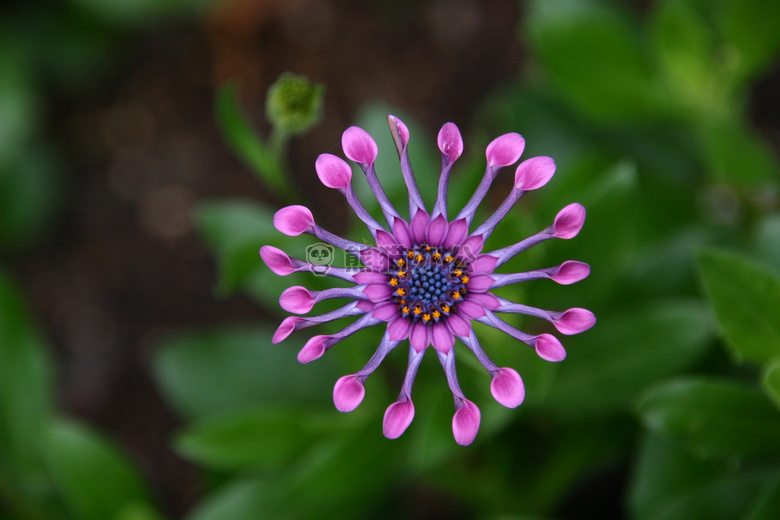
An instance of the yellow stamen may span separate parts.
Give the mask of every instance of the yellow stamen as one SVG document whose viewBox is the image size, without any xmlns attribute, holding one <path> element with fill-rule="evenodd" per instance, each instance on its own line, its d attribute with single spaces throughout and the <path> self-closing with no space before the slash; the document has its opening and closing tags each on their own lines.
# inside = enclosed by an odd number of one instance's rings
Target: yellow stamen
<svg viewBox="0 0 780 520">
<path fill-rule="evenodd" d="M 448 254 L 444 259 L 445 262 L 448 263 L 452 262 L 455 259 L 450 255 Z"/>
<path fill-rule="evenodd" d="M 430 315 L 426 313 L 426 314 L 423 315 L 423 321 L 426 322 L 430 321 L 431 317 Z"/>
<path fill-rule="evenodd" d="M 447 304 L 443 304 L 441 307 L 443 312 L 445 313 L 449 313 L 450 309 L 450 308 Z"/>
<path fill-rule="evenodd" d="M 433 318 L 437 319 L 440 318 L 441 314 L 438 310 L 433 310 L 432 313 Z"/>
<path fill-rule="evenodd" d="M 397 265 L 400 267 L 404 267 L 405 263 L 405 260 L 401 258 L 397 260 Z"/>
<path fill-rule="evenodd" d="M 398 279 L 394 278 L 392 278 L 389 283 L 390 283 L 391 286 L 397 286 L 398 284 Z"/>
<path fill-rule="evenodd" d="M 418 254 L 415 259 L 418 262 L 422 262 L 423 260 L 424 259 L 422 255 Z"/>
<path fill-rule="evenodd" d="M 408 314 L 410 311 L 409 307 L 407 306 L 403 306 L 402 311 L 404 314 Z"/>
<path fill-rule="evenodd" d="M 456 300 L 460 298 L 461 296 L 459 292 L 454 292 L 452 293 L 451 294 L 452 298 Z"/>
<path fill-rule="evenodd" d="M 462 283 L 466 284 L 467 283 L 469 282 L 469 277 L 467 276 L 463 276 L 461 279 Z"/>
<path fill-rule="evenodd" d="M 401 299 L 400 301 L 400 305 L 401 303 L 402 305 L 406 303 L 406 300 L 405 299 Z"/>
<path fill-rule="evenodd" d="M 437 252 L 435 252 L 432 256 L 433 259 L 435 260 L 439 260 L 441 257 L 441 253 Z"/>
<path fill-rule="evenodd" d="M 462 274 L 462 270 L 458 269 L 456 269 L 452 272 L 456 275 L 454 276 L 460 277 Z"/>
<path fill-rule="evenodd" d="M 407 255 L 410 259 L 414 257 L 414 252 L 410 250 L 407 253 Z"/>
<path fill-rule="evenodd" d="M 400 278 L 404 278 L 406 276 L 406 272 L 402 270 L 401 270 L 397 273 Z"/>
<path fill-rule="evenodd" d="M 406 293 L 405 289 L 403 288 L 398 288 L 396 291 L 399 296 L 404 296 Z"/>
<path fill-rule="evenodd" d="M 422 313 L 422 309 L 418 306 L 416 306 L 413 312 L 414 312 L 415 315 L 418 315 Z"/>
<path fill-rule="evenodd" d="M 430 246 L 426 246 L 425 248 L 426 252 L 430 252 L 431 251 L 431 247 Z"/>
</svg>

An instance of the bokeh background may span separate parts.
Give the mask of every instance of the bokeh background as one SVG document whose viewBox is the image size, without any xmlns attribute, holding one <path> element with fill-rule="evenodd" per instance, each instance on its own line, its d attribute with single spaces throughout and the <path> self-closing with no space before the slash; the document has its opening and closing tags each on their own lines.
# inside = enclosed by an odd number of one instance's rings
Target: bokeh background
<svg viewBox="0 0 780 520">
<path fill-rule="evenodd" d="M 17 0 L 0 5 L 0 518 L 93 520 L 366 518 L 455 519 L 774 519 L 780 517 L 780 80 L 780 3 L 772 0 L 536 0 L 373 1 L 341 0 Z M 361 241 L 364 235 L 338 194 L 319 185 L 312 165 L 320 152 L 340 153 L 341 131 L 358 123 L 379 141 L 378 171 L 392 198 L 405 200 L 395 153 L 384 119 L 388 112 L 402 117 L 412 130 L 411 160 L 430 201 L 439 173 L 435 134 L 447 120 L 460 126 L 467 148 L 453 175 L 452 204 L 466 200 L 484 171 L 484 145 L 500 134 L 517 131 L 527 139 L 526 156 L 550 155 L 558 170 L 548 187 L 527 195 L 491 240 L 497 248 L 543 229 L 566 203 L 582 202 L 588 210 L 587 224 L 577 239 L 537 246 L 509 267 L 522 271 L 576 259 L 591 264 L 591 278 L 568 288 L 538 281 L 505 290 L 505 297 L 544 308 L 589 307 L 600 320 L 590 332 L 564 338 L 568 359 L 548 364 L 490 329 L 477 329 L 492 358 L 521 372 L 528 394 L 521 408 L 506 411 L 489 396 L 489 378 L 474 359 L 458 354 L 465 393 L 483 410 L 482 429 L 472 447 L 456 446 L 450 430 L 452 403 L 438 364 L 430 355 L 417 378 L 415 421 L 401 439 L 391 442 L 381 435 L 381 416 L 400 386 L 407 358 L 400 348 L 368 382 L 366 401 L 348 416 L 334 410 L 330 395 L 336 378 L 359 369 L 377 346 L 378 330 L 360 332 L 311 365 L 300 366 L 295 357 L 309 333 L 272 346 L 269 339 L 283 315 L 277 298 L 286 285 L 327 286 L 328 280 L 273 276 L 256 255 L 261 244 L 273 244 L 300 258 L 313 239 L 283 237 L 269 223 L 274 211 L 289 203 L 307 204 L 322 226 Z M 266 92 L 288 70 L 325 87 L 318 123 L 297 133 L 266 119 Z M 513 175 L 504 171 L 485 203 L 485 213 L 504 199 Z M 548 324 L 531 319 L 512 322 L 532 334 L 549 331 Z"/>
</svg>

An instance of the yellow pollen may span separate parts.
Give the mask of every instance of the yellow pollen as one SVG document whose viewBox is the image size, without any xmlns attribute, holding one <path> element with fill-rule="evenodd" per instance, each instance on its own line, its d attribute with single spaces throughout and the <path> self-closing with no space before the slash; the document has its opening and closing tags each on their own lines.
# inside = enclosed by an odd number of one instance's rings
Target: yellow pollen
<svg viewBox="0 0 780 520">
<path fill-rule="evenodd" d="M 448 305 L 444 304 L 441 307 L 443 312 L 448 313 L 450 311 L 450 307 Z"/>
<path fill-rule="evenodd" d="M 415 259 L 418 262 L 422 262 L 423 260 L 424 259 L 422 255 L 418 254 Z"/>
<path fill-rule="evenodd" d="M 454 275 L 455 273 L 455 276 L 460 277 L 462 274 L 462 270 L 458 269 L 455 269 L 453 272 Z"/>
<path fill-rule="evenodd" d="M 448 254 L 444 259 L 445 262 L 448 263 L 452 262 L 455 259 L 450 255 Z"/>
<path fill-rule="evenodd" d="M 400 302 L 401 305 L 406 304 L 406 300 L 405 299 L 401 299 Z"/>
<path fill-rule="evenodd" d="M 404 296 L 406 293 L 405 289 L 403 288 L 398 288 L 396 291 L 399 296 Z"/>
<path fill-rule="evenodd" d="M 397 286 L 398 284 L 398 279 L 394 278 L 392 278 L 389 283 L 390 283 L 391 286 Z"/>
<path fill-rule="evenodd" d="M 459 299 L 461 296 L 459 292 L 454 292 L 450 294 L 455 300 Z"/>
<path fill-rule="evenodd" d="M 410 250 L 407 253 L 407 255 L 410 259 L 414 257 L 414 252 Z"/>
<path fill-rule="evenodd" d="M 433 310 L 432 313 L 433 318 L 434 318 L 438 319 L 441 315 L 441 313 L 437 310 Z"/>
<path fill-rule="evenodd" d="M 462 283 L 466 284 L 467 283 L 469 282 L 469 277 L 467 276 L 463 276 L 461 279 Z"/>
<path fill-rule="evenodd" d="M 398 259 L 397 264 L 400 267 L 404 267 L 405 263 L 405 260 L 401 258 L 402 259 Z"/>
<path fill-rule="evenodd" d="M 402 312 L 405 314 L 407 314 L 411 311 L 410 310 L 408 306 L 403 306 L 402 308 Z"/>
<path fill-rule="evenodd" d="M 432 256 L 433 259 L 435 260 L 439 260 L 441 257 L 441 253 L 437 252 L 435 252 Z"/>
<path fill-rule="evenodd" d="M 426 246 L 425 248 L 426 252 L 430 252 L 431 251 L 431 247 L 430 246 Z"/>
<path fill-rule="evenodd" d="M 424 314 L 422 318 L 424 319 L 422 320 L 426 322 L 430 321 L 431 317 L 429 314 Z"/>
<path fill-rule="evenodd" d="M 414 314 L 417 315 L 421 314 L 422 313 L 422 309 L 418 306 L 416 306 L 414 310 Z"/>
</svg>

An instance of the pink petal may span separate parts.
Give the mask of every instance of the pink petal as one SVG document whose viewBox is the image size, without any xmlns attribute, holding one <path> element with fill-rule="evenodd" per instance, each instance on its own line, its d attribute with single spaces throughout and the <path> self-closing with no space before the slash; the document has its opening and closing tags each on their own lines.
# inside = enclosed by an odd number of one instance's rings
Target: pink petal
<svg viewBox="0 0 780 520">
<path fill-rule="evenodd" d="M 450 162 L 457 160 L 463 152 L 463 141 L 458 128 L 454 123 L 449 122 L 444 124 L 439 132 L 437 140 L 439 148 L 444 155 L 448 156 Z"/>
<path fill-rule="evenodd" d="M 390 265 L 390 261 L 387 255 L 379 249 L 375 248 L 369 248 L 363 250 L 359 253 L 361 260 L 366 267 L 367 268 L 372 271 L 379 272 L 386 271 Z"/>
<path fill-rule="evenodd" d="M 525 395 L 524 385 L 521 377 L 516 371 L 510 368 L 499 368 L 494 375 L 490 386 L 492 394 L 497 401 L 504 406 L 510 408 L 514 408 L 518 406 L 523 402 Z"/>
<path fill-rule="evenodd" d="M 507 133 L 493 140 L 488 146 L 486 150 L 486 155 L 489 166 L 507 166 L 513 164 L 519 159 L 522 154 L 525 144 L 523 137 L 516 133 Z"/>
<path fill-rule="evenodd" d="M 408 225 L 404 220 L 399 218 L 395 218 L 393 222 L 393 233 L 398 244 L 408 249 L 412 248 L 412 239 L 411 232 Z"/>
<path fill-rule="evenodd" d="M 489 274 L 492 273 L 499 258 L 489 255 L 479 255 L 474 261 L 469 264 L 469 268 L 472 275 L 483 273 Z"/>
<path fill-rule="evenodd" d="M 483 293 L 473 293 L 468 295 L 468 300 L 472 300 L 481 303 L 483 307 L 491 310 L 495 309 L 501 305 L 498 299 L 492 294 L 488 292 Z"/>
<path fill-rule="evenodd" d="M 426 230 L 430 220 L 430 216 L 423 209 L 419 209 L 415 214 L 411 222 L 411 231 L 415 242 L 419 244 L 424 242 L 426 237 Z"/>
<path fill-rule="evenodd" d="M 384 415 L 383 424 L 383 432 L 386 437 L 390 439 L 395 439 L 401 436 L 405 431 L 413 420 L 415 412 L 414 406 L 411 400 L 405 400 L 394 403 L 388 407 Z"/>
<path fill-rule="evenodd" d="M 479 430 L 481 415 L 477 406 L 467 399 L 463 399 L 461 407 L 456 412 L 453 418 L 452 425 L 454 437 L 457 443 L 464 446 L 470 445 L 474 440 Z"/>
<path fill-rule="evenodd" d="M 362 383 L 356 379 L 355 375 L 348 375 L 340 378 L 334 386 L 333 397 L 335 407 L 342 412 L 352 412 L 362 401 L 365 394 L 365 389 Z"/>
<path fill-rule="evenodd" d="M 313 216 L 310 210 L 303 206 L 297 205 L 293 205 L 280 209 L 274 216 L 273 223 L 277 230 L 289 236 L 296 236 L 301 234 L 310 229 L 314 224 Z"/>
<path fill-rule="evenodd" d="M 293 267 L 289 256 L 284 251 L 272 246 L 265 245 L 260 248 L 260 255 L 263 260 L 274 273 L 278 275 L 285 276 L 295 272 L 295 268 Z"/>
<path fill-rule="evenodd" d="M 366 286 L 366 288 L 362 291 L 369 299 L 375 303 L 389 300 L 393 292 L 393 288 L 383 283 L 373 283 Z"/>
<path fill-rule="evenodd" d="M 358 300 L 356 306 L 356 308 L 365 312 L 371 311 L 375 308 L 377 304 L 368 300 Z"/>
<path fill-rule="evenodd" d="M 275 332 L 272 338 L 272 343 L 277 344 L 287 338 L 295 329 L 295 324 L 300 321 L 302 321 L 302 318 L 296 317 L 288 317 L 284 319 Z"/>
<path fill-rule="evenodd" d="M 552 322 L 560 333 L 570 335 L 581 333 L 591 328 L 596 322 L 595 316 L 591 311 L 581 308 L 572 308 L 567 310 L 557 319 Z"/>
<path fill-rule="evenodd" d="M 455 338 L 444 323 L 437 323 L 432 326 L 432 342 L 435 349 L 445 354 L 449 353 L 454 345 Z"/>
<path fill-rule="evenodd" d="M 543 359 L 554 362 L 562 361 L 566 356 L 566 351 L 558 339 L 550 334 L 541 334 L 535 338 L 535 348 L 539 356 Z"/>
<path fill-rule="evenodd" d="M 324 353 L 326 349 L 326 345 L 330 337 L 325 335 L 317 335 L 308 340 L 307 342 L 298 354 L 297 358 L 300 363 L 306 364 L 321 357 Z"/>
<path fill-rule="evenodd" d="M 362 271 L 352 276 L 358 284 L 381 283 L 386 283 L 388 280 L 388 276 L 381 272 L 366 271 Z"/>
<path fill-rule="evenodd" d="M 450 248 L 454 246 L 459 245 L 463 242 L 467 235 L 468 231 L 468 221 L 464 218 L 453 221 L 449 226 L 449 230 L 446 238 L 444 242 L 444 248 Z"/>
<path fill-rule="evenodd" d="M 315 170 L 322 183 L 327 187 L 335 189 L 343 189 L 350 185 L 352 173 L 350 166 L 341 158 L 328 153 L 319 155 L 315 163 Z"/>
<path fill-rule="evenodd" d="M 407 146 L 410 135 L 407 126 L 398 118 L 392 115 L 388 115 L 388 123 L 392 137 L 400 155 L 401 151 Z"/>
<path fill-rule="evenodd" d="M 388 322 L 395 318 L 399 316 L 398 305 L 394 303 L 385 303 L 381 304 L 377 304 L 374 308 L 372 313 L 372 317 Z"/>
<path fill-rule="evenodd" d="M 459 314 L 454 313 L 447 317 L 447 324 L 454 335 L 462 337 L 468 337 L 471 330 L 471 324 L 469 320 L 465 319 Z"/>
<path fill-rule="evenodd" d="M 406 318 L 400 316 L 388 324 L 388 332 L 390 341 L 400 341 L 405 339 L 408 337 L 411 327 L 411 322 Z"/>
<path fill-rule="evenodd" d="M 383 230 L 376 230 L 376 244 L 380 247 L 386 252 L 391 255 L 399 253 L 399 249 L 398 244 L 396 238 L 392 234 L 387 232 Z"/>
<path fill-rule="evenodd" d="M 476 235 L 468 238 L 463 242 L 458 252 L 457 257 L 465 261 L 470 262 L 476 260 L 484 245 L 484 239 L 483 235 Z"/>
<path fill-rule="evenodd" d="M 446 236 L 447 236 L 448 226 L 447 220 L 440 214 L 428 224 L 427 231 L 427 244 L 434 246 L 439 246 L 443 243 Z"/>
<path fill-rule="evenodd" d="M 375 160 L 378 153 L 378 149 L 376 144 L 372 137 L 364 130 L 355 126 L 346 129 L 342 136 L 342 145 L 345 155 L 351 160 L 363 164 L 372 164 Z"/>
<path fill-rule="evenodd" d="M 555 218 L 554 223 L 554 237 L 565 239 L 570 239 L 576 236 L 581 229 L 584 223 L 586 215 L 585 207 L 578 203 L 574 203 L 567 206 L 560 211 Z"/>
<path fill-rule="evenodd" d="M 430 335 L 430 331 L 427 325 L 420 321 L 421 322 L 413 323 L 409 337 L 411 346 L 418 352 L 420 352 L 429 346 L 431 341 Z"/>
<path fill-rule="evenodd" d="M 556 273 L 550 276 L 551 279 L 560 284 L 567 285 L 575 283 L 584 279 L 590 275 L 590 268 L 588 264 L 577 261 L 567 261 L 560 265 Z"/>
<path fill-rule="evenodd" d="M 474 301 L 470 301 L 473 295 L 469 295 L 466 300 L 463 301 L 458 304 L 458 311 L 469 319 L 473 320 L 482 317 L 486 315 L 484 307 L 481 303 Z"/>
<path fill-rule="evenodd" d="M 467 288 L 469 292 L 482 293 L 489 290 L 495 281 L 492 276 L 484 274 L 480 274 L 470 278 L 467 284 Z"/>
<path fill-rule="evenodd" d="M 308 312 L 313 308 L 315 301 L 310 291 L 303 287 L 299 286 L 292 286 L 285 290 L 280 297 L 279 303 L 282 308 L 287 311 L 296 314 L 304 314 Z"/>
<path fill-rule="evenodd" d="M 530 158 L 524 161 L 517 167 L 515 175 L 515 189 L 526 191 L 537 189 L 545 185 L 551 179 L 555 172 L 556 166 L 553 159 L 549 157 L 542 156 Z"/>
</svg>

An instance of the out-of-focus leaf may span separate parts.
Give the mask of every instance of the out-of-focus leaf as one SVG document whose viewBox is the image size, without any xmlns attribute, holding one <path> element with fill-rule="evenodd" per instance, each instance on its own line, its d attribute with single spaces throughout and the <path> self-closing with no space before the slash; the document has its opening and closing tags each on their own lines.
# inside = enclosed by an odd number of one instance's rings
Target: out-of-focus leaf
<svg viewBox="0 0 780 520">
<path fill-rule="evenodd" d="M 741 81 L 749 81 L 776 57 L 780 51 L 780 33 L 777 29 L 780 24 L 780 3 L 770 0 L 726 0 L 719 2 L 718 21 L 727 43 L 725 47 L 726 57 L 733 70 L 734 76 Z"/>
<path fill-rule="evenodd" d="M 780 278 L 767 269 L 740 255 L 724 251 L 709 249 L 701 252 L 699 256 L 700 266 L 708 296 L 715 310 L 721 330 L 736 357 L 762 363 L 780 354 Z"/>
<path fill-rule="evenodd" d="M 756 256 L 765 263 L 768 268 L 772 269 L 775 274 L 780 276 L 780 211 L 767 216 L 759 223 L 754 244 L 755 252 Z"/>
<path fill-rule="evenodd" d="M 663 0 L 657 4 L 652 16 L 650 29 L 655 51 L 665 79 L 670 91 L 670 98 L 692 117 L 709 116 L 713 113 L 725 113 L 728 109 L 727 84 L 721 76 L 719 64 L 715 59 L 715 35 L 701 15 L 686 0 Z"/>
<path fill-rule="evenodd" d="M 32 322 L 26 311 L 24 302 L 11 281 L 0 272 L 0 444 L 11 451 L 12 461 L 28 472 L 40 467 L 39 453 L 43 430 L 52 406 L 50 364 L 43 340 L 34 329 Z"/>
<path fill-rule="evenodd" d="M 186 518 L 186 520 L 240 520 L 258 518 L 266 516 L 269 510 L 269 503 L 272 499 L 269 489 L 272 485 L 268 480 L 257 478 L 246 478 L 232 481 L 200 502 Z M 280 516 L 285 520 L 293 520 L 294 517 Z"/>
<path fill-rule="evenodd" d="M 771 472 L 759 470 L 750 471 L 738 470 L 721 461 L 706 460 L 696 457 L 667 439 L 649 435 L 642 442 L 630 489 L 629 507 L 635 520 L 762 520 L 775 517 L 756 516 L 771 499 L 776 484 Z"/>
<path fill-rule="evenodd" d="M 733 457 L 743 457 L 772 454 L 780 454 L 780 414 L 757 388 L 730 381 L 701 378 L 678 380 L 662 384 L 649 391 L 640 399 L 638 409 L 643 422 L 652 431 L 682 442 L 703 455 Z"/>
<path fill-rule="evenodd" d="M 777 514 L 780 509 L 780 473 L 775 473 L 771 478 L 767 479 L 767 485 L 763 488 L 761 496 L 756 500 L 748 514 L 743 518 L 746 520 L 775 520 Z"/>
<path fill-rule="evenodd" d="M 285 409 L 245 410 L 212 416 L 192 426 L 176 439 L 176 448 L 184 456 L 206 467 L 236 470 L 260 467 L 278 468 L 286 466 L 309 450 L 314 443 L 330 432 L 343 429 L 348 418 L 330 412 L 331 421 L 312 416 L 311 412 L 290 408 Z M 337 418 L 342 424 L 334 424 Z"/>
<path fill-rule="evenodd" d="M 742 123 L 727 120 L 725 121 L 713 121 L 699 128 L 700 134 L 707 153 L 707 159 L 711 170 L 717 180 L 740 186 L 749 186 L 762 183 L 780 182 L 780 168 L 771 150 L 761 137 Z"/>
<path fill-rule="evenodd" d="M 125 457 L 114 447 L 84 427 L 62 420 L 55 420 L 49 424 L 44 456 L 51 475 L 59 493 L 75 517 L 81 520 L 103 520 L 110 519 L 134 504 L 149 502 L 149 494 L 140 476 Z"/>
<path fill-rule="evenodd" d="M 33 77 L 27 49 L 14 40 L 8 37 L 11 32 L 0 35 L 0 115 L 0 143 L 4 143 L 0 150 L 0 176 L 4 175 L 3 171 L 10 155 L 16 155 L 29 141 L 31 137 L 39 129 L 42 102 L 39 91 Z"/>
<path fill-rule="evenodd" d="M 652 73 L 643 56 L 638 32 L 612 5 L 594 0 L 542 0 L 533 2 L 530 15 L 526 18 L 523 33 L 528 35 L 545 71 L 564 96 L 594 118 L 603 119 L 609 118 L 622 119 L 641 117 L 655 117 L 665 109 L 653 87 L 655 83 Z"/>
<path fill-rule="evenodd" d="M 594 328 L 580 336 L 566 338 L 567 359 L 558 366 L 558 378 L 551 387 L 544 407 L 564 416 L 571 417 L 606 414 L 628 409 L 637 395 L 657 380 L 687 368 L 704 354 L 711 336 L 711 326 L 708 313 L 697 303 L 680 300 L 667 300 L 627 311 L 613 313 L 606 319 L 602 318 Z"/>
<path fill-rule="evenodd" d="M 779 409 L 780 407 L 780 360 L 775 361 L 775 362 L 768 364 L 764 372 L 762 384 L 765 392 L 772 400 Z"/>
<path fill-rule="evenodd" d="M 170 18 L 179 15 L 191 16 L 207 6 L 211 0 L 125 0 L 120 2 L 96 0 L 70 0 L 71 4 L 78 9 L 105 22 L 113 24 L 119 27 L 131 27 L 150 23 L 160 19 Z"/>
<path fill-rule="evenodd" d="M 308 366 L 301 366 L 295 358 L 307 336 L 299 337 L 294 335 L 277 345 L 271 344 L 273 329 L 246 327 L 184 332 L 164 339 L 156 350 L 153 361 L 157 380 L 168 401 L 180 413 L 189 417 L 202 417 L 210 414 L 251 407 L 274 407 L 297 404 L 317 406 L 327 404 L 332 406 L 330 390 L 337 377 L 327 355 Z"/>
<path fill-rule="evenodd" d="M 237 90 L 234 84 L 226 83 L 217 91 L 216 106 L 216 115 L 223 135 L 236 154 L 251 168 L 253 172 L 269 186 L 278 197 L 288 198 L 293 194 L 283 167 L 274 151 L 258 136 L 246 117 L 241 111 L 237 97 Z"/>
<path fill-rule="evenodd" d="M 130 503 L 122 507 L 114 516 L 111 520 L 166 520 L 157 510 L 147 503 L 136 502 L 134 503 Z"/>
</svg>

